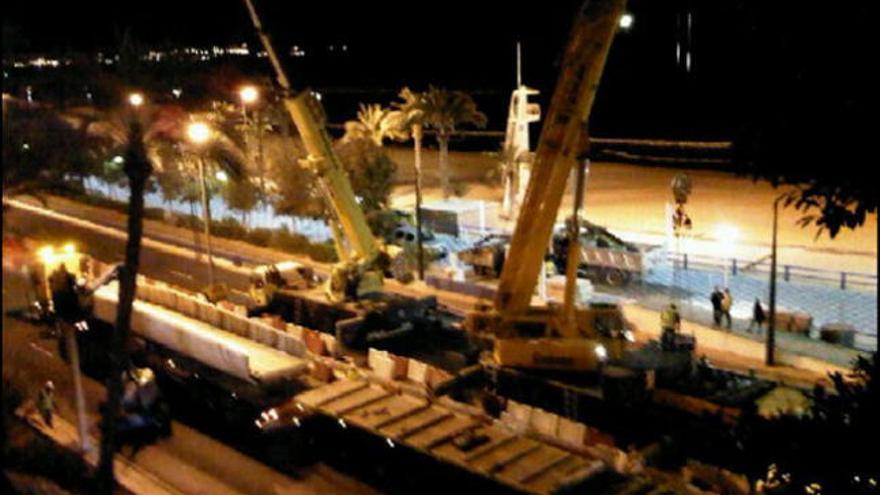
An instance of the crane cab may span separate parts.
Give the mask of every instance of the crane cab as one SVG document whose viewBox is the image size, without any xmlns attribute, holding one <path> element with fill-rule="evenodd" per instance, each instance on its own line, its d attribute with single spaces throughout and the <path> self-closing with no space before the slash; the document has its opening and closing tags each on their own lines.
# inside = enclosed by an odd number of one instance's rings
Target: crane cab
<svg viewBox="0 0 880 495">
<path fill-rule="evenodd" d="M 573 324 L 568 323 L 563 315 L 562 308 L 557 305 L 530 307 L 526 312 L 510 317 L 502 317 L 492 310 L 476 311 L 465 320 L 465 328 L 474 333 L 494 335 L 493 358 L 497 365 L 523 368 L 592 371 L 598 370 L 605 362 L 622 359 L 625 346 L 632 335 L 626 327 L 622 311 L 617 304 L 591 303 L 587 306 L 575 309 Z"/>
</svg>

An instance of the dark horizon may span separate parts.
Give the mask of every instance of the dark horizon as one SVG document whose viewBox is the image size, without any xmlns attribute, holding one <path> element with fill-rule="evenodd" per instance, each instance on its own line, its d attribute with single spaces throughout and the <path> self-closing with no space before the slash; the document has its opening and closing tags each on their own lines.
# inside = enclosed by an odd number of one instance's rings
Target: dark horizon
<svg viewBox="0 0 880 495">
<path fill-rule="evenodd" d="M 822 9 L 793 2 L 773 3 L 732 0 L 708 4 L 685 0 L 666 2 L 632 0 L 628 7 L 635 20 L 631 29 L 620 33 L 614 42 L 591 121 L 598 134 L 639 137 L 675 137 L 705 139 L 731 139 L 752 114 L 777 106 L 820 105 L 817 115 L 827 114 L 839 119 L 858 110 L 869 85 L 862 68 L 867 56 L 867 5 L 853 2 L 851 8 Z M 264 1 L 255 2 L 279 51 L 284 53 L 295 44 L 305 50 L 307 56 L 287 59 L 291 79 L 328 90 L 346 88 L 364 92 L 335 102 L 353 114 L 357 101 L 388 103 L 401 86 L 424 88 L 430 84 L 472 92 L 490 115 L 490 128 L 502 128 L 509 92 L 515 84 L 517 40 L 522 42 L 524 83 L 543 91 L 538 100 L 545 106 L 558 72 L 558 62 L 579 0 L 519 8 L 500 2 L 468 2 L 450 0 L 435 8 L 408 8 L 394 3 L 375 6 L 358 3 L 345 6 L 345 15 L 340 15 L 340 6 L 323 3 L 303 5 Z M 93 3 L 90 11 L 79 4 L 56 4 L 48 15 L 38 2 L 9 2 L 4 8 L 4 55 L 34 51 L 93 51 L 117 48 L 124 33 L 145 46 L 232 44 L 246 42 L 252 51 L 260 47 L 242 1 L 188 2 L 157 0 L 147 3 Z M 270 76 L 271 67 L 265 60 L 246 70 Z M 814 31 L 817 25 L 823 25 L 822 37 Z"/>
</svg>

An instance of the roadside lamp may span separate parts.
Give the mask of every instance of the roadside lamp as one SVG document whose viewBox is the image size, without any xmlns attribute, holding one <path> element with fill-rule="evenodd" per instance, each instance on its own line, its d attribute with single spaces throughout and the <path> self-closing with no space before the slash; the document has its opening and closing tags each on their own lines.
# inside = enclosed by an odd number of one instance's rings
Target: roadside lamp
<svg viewBox="0 0 880 495">
<path fill-rule="evenodd" d="M 128 99 L 130 104 L 136 108 L 141 106 L 144 102 L 144 96 L 139 93 L 131 93 Z"/>
<path fill-rule="evenodd" d="M 239 94 L 241 100 L 243 104 L 249 104 L 255 102 L 258 98 L 259 95 L 257 89 L 253 86 L 249 85 L 241 88 Z"/>
<path fill-rule="evenodd" d="M 196 144 L 202 144 L 207 141 L 210 135 L 210 129 L 205 123 L 199 122 L 192 122 L 187 129 L 187 135 L 190 140 L 191 141 Z"/>
</svg>

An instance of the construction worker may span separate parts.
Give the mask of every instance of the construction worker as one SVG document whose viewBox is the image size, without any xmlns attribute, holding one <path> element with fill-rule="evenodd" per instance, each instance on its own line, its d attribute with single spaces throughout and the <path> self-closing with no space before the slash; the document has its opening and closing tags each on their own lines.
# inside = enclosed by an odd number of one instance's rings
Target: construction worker
<svg viewBox="0 0 880 495">
<path fill-rule="evenodd" d="M 669 348 L 673 345 L 675 336 L 679 329 L 681 319 L 677 307 L 673 302 L 661 313 L 661 346 L 664 348 Z"/>
<path fill-rule="evenodd" d="M 53 427 L 54 401 L 54 384 L 51 380 L 47 380 L 38 392 L 37 401 L 37 408 L 45 424 L 50 427 Z"/>
</svg>

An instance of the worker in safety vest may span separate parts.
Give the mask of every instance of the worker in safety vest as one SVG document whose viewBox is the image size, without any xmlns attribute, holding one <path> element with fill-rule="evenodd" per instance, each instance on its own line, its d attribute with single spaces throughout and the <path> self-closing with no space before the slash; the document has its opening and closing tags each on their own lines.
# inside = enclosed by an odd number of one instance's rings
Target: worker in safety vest
<svg viewBox="0 0 880 495">
<path fill-rule="evenodd" d="M 55 407 L 55 402 L 54 398 L 55 390 L 54 384 L 51 380 L 47 380 L 38 392 L 37 401 L 37 408 L 45 424 L 51 428 L 53 425 L 53 418 Z"/>
<path fill-rule="evenodd" d="M 679 331 L 681 319 L 676 305 L 672 303 L 660 314 L 661 322 L 661 343 L 664 344 L 664 347 L 671 346 L 674 339 L 674 335 Z"/>
</svg>

